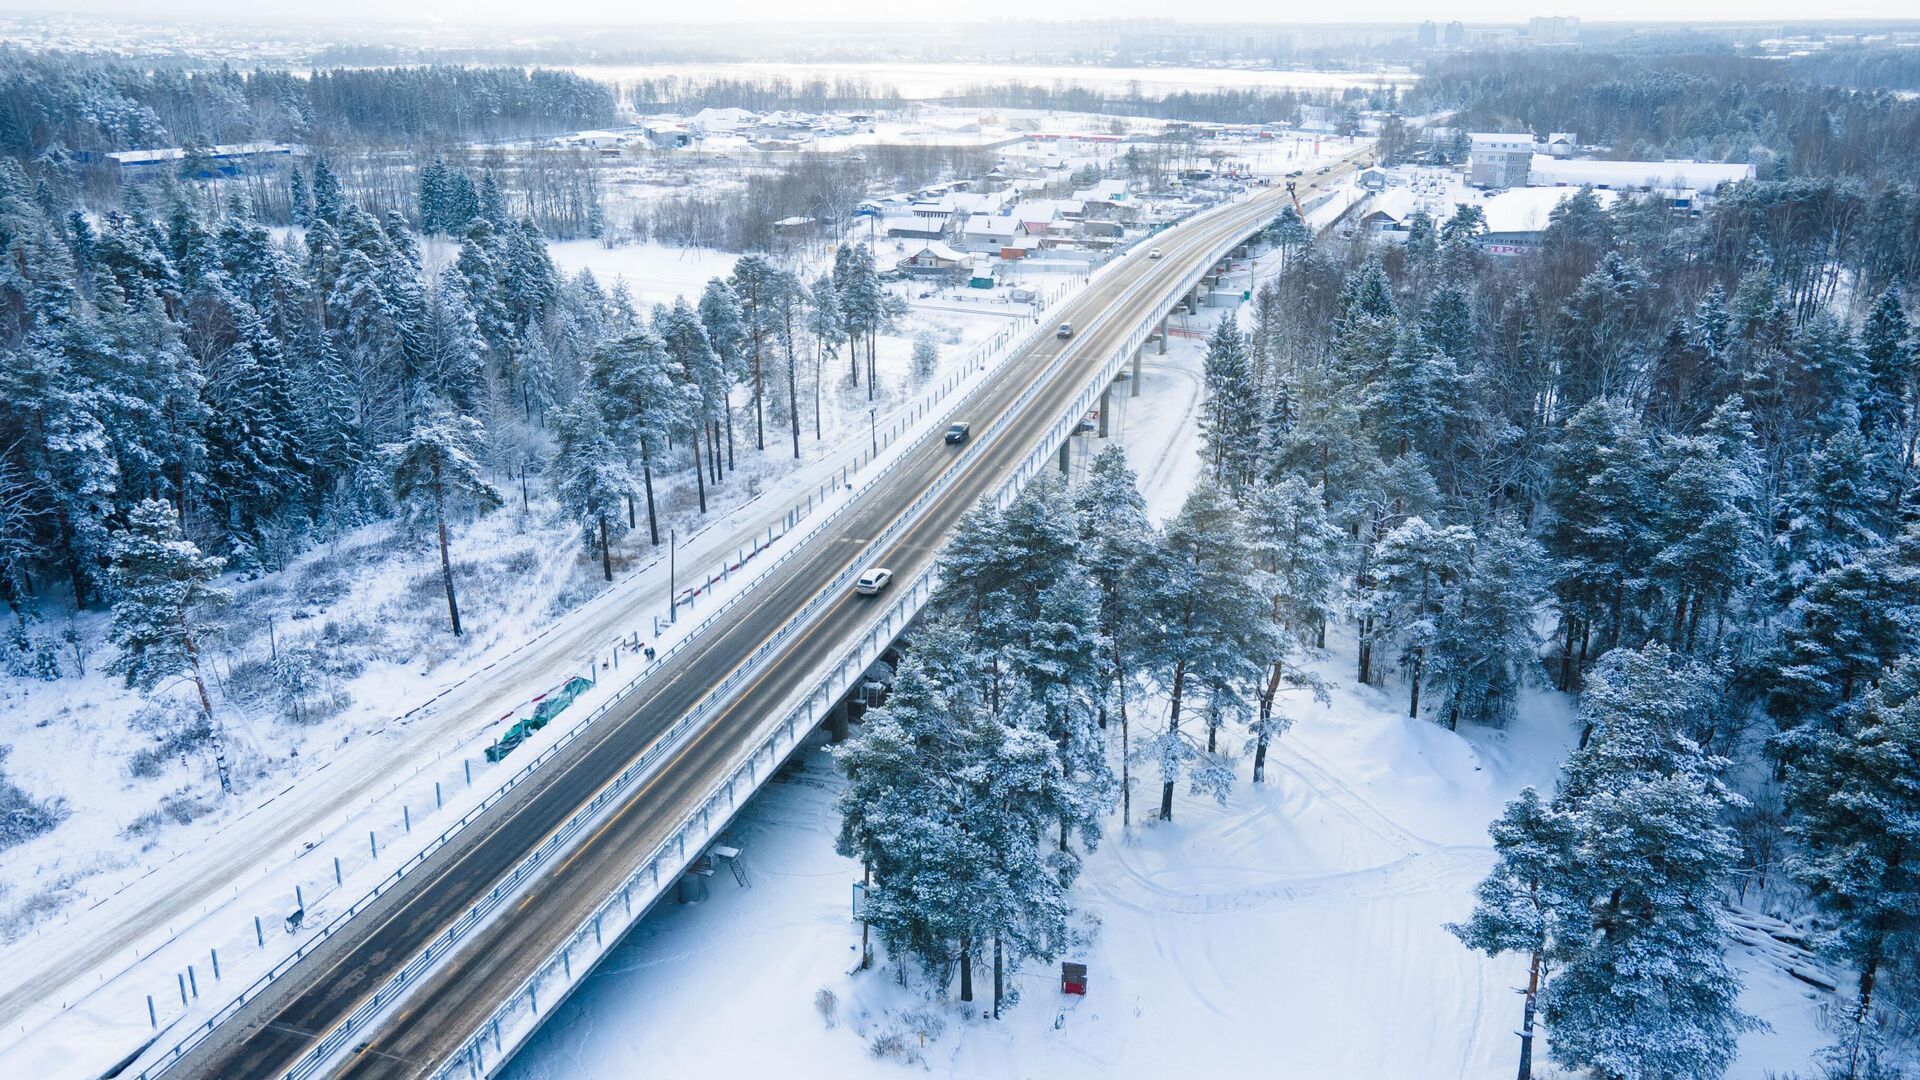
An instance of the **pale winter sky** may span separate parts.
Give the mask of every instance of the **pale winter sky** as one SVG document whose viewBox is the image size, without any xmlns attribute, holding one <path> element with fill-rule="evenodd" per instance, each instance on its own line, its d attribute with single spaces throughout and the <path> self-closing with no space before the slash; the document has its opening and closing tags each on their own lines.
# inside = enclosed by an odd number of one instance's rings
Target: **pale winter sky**
<svg viewBox="0 0 1920 1080">
<path fill-rule="evenodd" d="M 303 22 L 350 20 L 389 22 L 512 23 L 807 22 L 854 21 L 893 22 L 954 22 L 1016 17 L 1051 19 L 1162 18 L 1176 13 L 1183 22 L 1408 22 L 1429 19 L 1459 19 L 1469 22 L 1516 22 L 1533 15 L 1575 15 L 1594 21 L 1656 21 L 1707 22 L 1916 17 L 1914 0 L 1839 0 L 1810 7 L 1802 0 L 1698 0 L 1678 7 L 1667 0 L 1485 0 L 1476 3 L 1423 0 L 1374 0 L 1365 4 L 1279 5 L 1267 0 L 1059 0 L 1033 5 L 902 3 L 897 0 L 737 0 L 704 6 L 677 0 L 400 0 L 243 0 L 0 0 L 0 11 L 238 18 L 246 21 L 282 17 Z"/>
</svg>

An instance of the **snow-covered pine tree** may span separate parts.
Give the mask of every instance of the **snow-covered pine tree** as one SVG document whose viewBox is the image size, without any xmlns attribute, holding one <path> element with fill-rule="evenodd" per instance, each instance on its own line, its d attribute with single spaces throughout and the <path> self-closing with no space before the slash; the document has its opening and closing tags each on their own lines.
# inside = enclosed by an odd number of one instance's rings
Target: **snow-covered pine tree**
<svg viewBox="0 0 1920 1080">
<path fill-rule="evenodd" d="M 450 231 L 447 212 L 449 170 L 443 158 L 436 156 L 432 161 L 420 169 L 417 180 L 417 217 L 422 231 L 426 233 L 442 233 Z"/>
<path fill-rule="evenodd" d="M 1874 441 L 1899 440 L 1908 433 L 1915 383 L 1920 377 L 1920 349 L 1896 289 L 1889 288 L 1876 300 L 1867 317 L 1861 341 L 1865 364 L 1865 381 L 1860 403 L 1861 431 Z"/>
<path fill-rule="evenodd" d="M 938 610 L 951 612 L 967 634 L 967 649 L 984 661 L 984 694 L 990 711 L 997 715 L 1025 702 L 1033 720 L 1058 749 L 1066 799 L 1058 809 L 1063 850 L 1069 829 L 1080 832 L 1090 849 L 1100 838 L 1100 818 L 1111 804 L 1113 783 L 1097 718 L 1106 649 L 1099 636 L 1099 598 L 1078 558 L 1078 525 L 1061 478 L 1043 472 L 1002 511 L 985 500 L 963 517 L 941 558 L 940 585 L 932 602 Z"/>
<path fill-rule="evenodd" d="M 604 344 L 591 355 L 588 377 L 593 397 L 613 444 L 630 454 L 638 452 L 645 496 L 650 543 L 657 547 L 660 543 L 651 467 L 655 447 L 662 444 L 683 421 L 690 399 L 675 386 L 673 364 L 659 338 L 651 330 L 639 329 Z"/>
<path fill-rule="evenodd" d="M 453 268 L 459 274 L 475 318 L 476 328 L 495 355 L 505 355 L 517 335 L 505 303 L 497 257 L 499 243 L 491 225 L 484 220 L 476 220 L 467 227 Z"/>
<path fill-rule="evenodd" d="M 1429 676 L 1428 659 L 1442 633 L 1444 616 L 1460 607 L 1458 593 L 1469 567 L 1469 555 L 1475 539 L 1472 529 L 1459 524 L 1436 529 L 1415 515 L 1382 537 L 1374 556 L 1374 586 L 1368 597 L 1367 621 L 1376 646 L 1391 645 L 1397 649 L 1398 662 L 1407 675 L 1409 687 L 1408 717 L 1418 718 L 1421 690 Z"/>
<path fill-rule="evenodd" d="M 391 472 L 395 498 L 415 520 L 435 527 L 452 634 L 461 637 L 462 629 L 450 556 L 449 515 L 463 504 L 482 512 L 502 505 L 500 494 L 485 479 L 476 455 L 484 433 L 479 420 L 454 412 L 432 398 L 424 404 L 405 440 L 382 449 Z"/>
<path fill-rule="evenodd" d="M 1794 732 L 1787 787 L 1788 832 L 1800 845 L 1788 866 L 1834 927 L 1837 950 L 1859 975 L 1854 1006 L 1831 1055 L 1835 1077 L 1865 1077 L 1877 1049 L 1872 1012 L 1876 983 L 1884 966 L 1903 953 L 1901 944 L 1920 932 L 1920 860 L 1915 860 L 1916 828 L 1920 813 L 1920 663 L 1909 660 L 1849 709 L 1842 723 Z"/>
<path fill-rule="evenodd" d="M 682 430 L 687 434 L 690 454 L 696 478 L 696 489 L 701 513 L 706 514 L 706 466 L 702 456 L 703 433 L 710 436 L 714 421 L 724 406 L 725 393 L 729 382 L 720 356 L 713 347 L 708 331 L 699 314 L 682 298 L 677 298 L 672 306 L 656 309 L 653 321 L 653 332 L 661 341 L 678 382 L 690 402 L 681 419 Z"/>
<path fill-rule="evenodd" d="M 772 315 L 782 356 L 787 392 L 784 404 L 787 415 L 793 458 L 800 459 L 799 357 L 807 318 L 807 291 L 798 276 L 786 270 L 778 270 L 773 279 Z"/>
<path fill-rule="evenodd" d="M 743 350 L 754 413 L 756 449 L 765 451 L 765 369 L 779 332 L 777 313 L 780 271 L 764 256 L 749 254 L 737 261 L 729 281 L 733 293 L 738 299 L 742 322 Z"/>
<path fill-rule="evenodd" d="M 839 345 L 847 340 L 847 330 L 840 298 L 831 274 L 822 274 L 810 285 L 808 297 L 809 308 L 807 328 L 815 346 L 813 369 L 814 397 L 814 423 L 817 440 L 823 438 L 822 401 L 825 361 L 837 358 Z"/>
<path fill-rule="evenodd" d="M 1210 725 L 1209 745 L 1203 750 L 1181 725 L 1182 711 L 1199 698 L 1216 718 L 1252 715 L 1268 660 L 1277 653 L 1264 574 L 1246 552 L 1247 521 L 1223 486 L 1202 480 L 1166 527 L 1149 578 L 1156 591 L 1149 604 L 1150 620 L 1143 643 L 1144 666 L 1170 698 L 1166 724 L 1152 746 L 1163 779 L 1160 819 L 1171 820 L 1174 786 L 1182 775 L 1188 776 L 1193 793 L 1208 793 L 1223 801 L 1233 782 L 1233 768 L 1214 743 L 1215 725 Z"/>
<path fill-rule="evenodd" d="M 1920 524 L 1911 525 L 1891 543 L 1879 544 L 1854 560 L 1821 572 L 1800 594 L 1787 611 L 1791 619 L 1769 663 L 1768 709 L 1782 729 L 1792 729 L 1812 720 L 1821 728 L 1838 726 L 1843 711 L 1897 661 L 1920 651 Z"/>
<path fill-rule="evenodd" d="M 1294 662 L 1309 640 L 1323 648 L 1326 623 L 1340 571 L 1338 560 L 1344 538 L 1327 515 L 1320 489 L 1308 487 L 1298 476 L 1288 475 L 1277 481 L 1258 485 L 1249 512 L 1259 558 L 1266 573 L 1274 644 L 1280 650 L 1269 660 L 1256 715 L 1250 726 L 1255 737 L 1252 778 L 1255 785 L 1265 782 L 1265 759 L 1271 742 L 1288 728 L 1292 720 L 1275 708 L 1282 687 L 1310 689 L 1318 701 L 1328 701 L 1324 682 Z"/>
<path fill-rule="evenodd" d="M 1054 823 L 1062 779 L 1053 749 L 1038 725 L 995 718 L 973 675 L 982 659 L 969 652 L 965 633 L 945 618 L 934 620 L 911 646 L 885 706 L 869 715 L 859 735 L 836 752 L 849 783 L 838 802 L 843 817 L 836 850 L 864 862 L 874 877 L 863 912 L 896 962 L 913 959 L 927 976 L 943 982 L 958 968 L 961 1002 L 973 1001 L 973 969 L 989 946 L 1010 956 L 1016 967 L 1023 958 L 1050 959 L 1066 944 L 1067 891 L 1075 864 L 1047 851 L 1045 837 Z"/>
<path fill-rule="evenodd" d="M 1887 528 L 1885 513 L 1891 501 L 1881 460 L 1855 426 L 1849 425 L 1830 433 L 1805 459 L 1804 471 L 1784 493 L 1786 527 L 1777 540 L 1777 588 L 1787 596 L 1800 591 L 1821 573 L 1855 558 L 1881 540 Z"/>
<path fill-rule="evenodd" d="M 1555 567 L 1553 587 L 1561 637 L 1560 689 L 1574 689 L 1590 655 L 1596 656 L 1631 637 L 1637 613 L 1631 588 L 1653 560 L 1655 538 L 1644 510 L 1654 505 L 1653 464 L 1644 429 L 1625 406 L 1610 398 L 1596 398 L 1569 417 L 1551 459 L 1546 495 L 1554 512 L 1542 530 L 1542 542 Z"/>
<path fill-rule="evenodd" d="M 233 789 L 220 728 L 201 668 L 201 650 L 205 640 L 219 631 L 220 625 L 208 619 L 209 611 L 227 598 L 215 584 L 223 565 L 222 559 L 204 555 L 182 534 L 176 510 L 164 501 L 149 498 L 134 505 L 126 526 L 113 535 L 111 580 L 115 595 L 109 638 L 120 650 L 106 665 L 109 673 L 123 676 L 129 687 L 149 691 L 165 680 L 184 675 L 194 684 L 203 715 L 211 727 L 219 782 L 224 794 Z"/>
<path fill-rule="evenodd" d="M 886 294 L 870 249 L 864 245 L 843 245 L 836 255 L 832 276 L 842 307 L 842 321 L 851 342 L 857 342 L 864 338 L 866 343 L 869 401 L 875 397 L 876 353 L 877 334 L 886 320 Z M 853 385 L 859 385 L 859 363 L 856 349 L 850 347 Z"/>
<path fill-rule="evenodd" d="M 1130 739 L 1128 705 L 1135 697 L 1137 676 L 1143 664 L 1144 629 L 1155 590 L 1147 577 L 1157 564 L 1150 556 L 1159 540 L 1122 447 L 1110 444 L 1095 456 L 1085 482 L 1073 492 L 1078 531 L 1077 555 L 1096 593 L 1098 631 L 1106 650 L 1100 708 L 1103 720 L 1109 709 L 1119 719 L 1121 740 L 1123 827 L 1130 824 Z"/>
<path fill-rule="evenodd" d="M 1442 694 L 1439 712 L 1451 731 L 1462 721 L 1503 726 L 1514 714 L 1520 688 L 1537 659 L 1539 640 L 1533 624 L 1544 574 L 1544 557 L 1515 514 L 1500 514 L 1491 519 L 1468 544 L 1457 585 L 1437 616 L 1427 664 L 1429 683 Z"/>
<path fill-rule="evenodd" d="M 1707 1080 L 1721 1076 L 1734 1057 L 1739 1034 L 1765 1026 L 1738 1008 L 1739 980 L 1725 962 L 1726 932 L 1722 893 L 1742 853 L 1723 815 L 1737 799 L 1700 771 L 1683 770 L 1670 774 L 1623 774 L 1577 801 L 1561 804 L 1571 823 L 1575 858 L 1569 899 L 1555 923 L 1552 976 L 1542 997 L 1552 1058 L 1562 1066 L 1611 1077 L 1686 1077 Z"/>
<path fill-rule="evenodd" d="M 305 175 L 297 165 L 290 169 L 289 178 L 289 199 L 290 213 L 293 223 L 300 226 L 307 226 L 311 219 L 311 204 Z"/>
<path fill-rule="evenodd" d="M 1560 312 L 1563 328 L 1558 347 L 1563 410 L 1578 410 L 1596 399 L 1626 394 L 1638 358 L 1631 346 L 1640 333 L 1639 322 L 1648 306 L 1640 299 L 1648 287 L 1647 274 L 1640 265 L 1616 251 L 1609 251 L 1583 280 Z"/>
<path fill-rule="evenodd" d="M 313 203 L 312 214 L 315 219 L 331 224 L 336 223 L 344 204 L 342 193 L 338 179 L 323 156 L 315 159 L 313 167 L 312 188 Z"/>
<path fill-rule="evenodd" d="M 1449 441 L 1457 426 L 1462 376 L 1454 360 L 1426 341 L 1417 327 L 1403 328 L 1375 377 L 1366 385 L 1361 409 L 1382 455 L 1394 457 L 1416 451 L 1428 460 L 1450 460 L 1453 455 Z"/>
<path fill-rule="evenodd" d="M 482 353 L 486 346 L 461 275 L 453 268 L 444 269 L 427 292 L 418 333 L 420 348 L 416 393 L 427 393 L 447 403 L 456 412 L 471 414 L 480 407 L 486 380 Z"/>
<path fill-rule="evenodd" d="M 1757 493 L 1755 477 L 1761 472 L 1750 421 L 1739 399 L 1734 397 L 1717 408 L 1698 436 L 1669 436 L 1661 452 L 1657 548 L 1649 576 L 1667 593 L 1672 623 L 1665 636 L 1675 649 L 1693 652 L 1704 617 L 1711 619 L 1707 648 L 1716 646 L 1729 604 L 1759 568 L 1752 515 Z"/>
<path fill-rule="evenodd" d="M 727 451 L 725 465 L 730 470 L 733 464 L 733 446 L 731 400 L 731 389 L 739 383 L 746 366 L 746 325 L 738 297 L 724 279 L 714 278 L 707 282 L 698 305 L 698 311 L 712 347 L 719 360 L 718 415 L 714 420 L 724 420 Z M 717 481 L 720 477 L 719 439 L 711 440 L 709 452 L 713 460 L 713 477 Z M 709 400 L 714 399 L 714 388 L 702 383 L 703 389 Z"/>
<path fill-rule="evenodd" d="M 590 556 L 597 548 L 601 558 L 605 580 L 612 581 L 610 541 L 628 528 L 620 510 L 622 498 L 631 489 L 630 477 L 623 465 L 623 455 L 615 448 L 593 394 L 584 392 L 572 408 L 561 411 L 557 426 L 557 447 L 553 461 L 555 492 L 563 508 L 580 527 L 583 546 Z"/>
<path fill-rule="evenodd" d="M 1725 820 L 1728 811 L 1744 803 L 1717 778 L 1726 763 L 1703 752 L 1722 706 L 1707 667 L 1654 643 L 1637 650 L 1617 649 L 1603 657 L 1588 678 L 1580 707 L 1586 735 L 1564 767 L 1553 810 L 1568 822 L 1574 856 L 1563 902 L 1554 910 L 1549 953 L 1553 973 L 1542 998 L 1555 1062 L 1616 1077 L 1718 1077 L 1732 1059 L 1738 1035 L 1760 1025 L 1737 1007 L 1738 980 L 1726 964 L 1722 891 L 1740 856 L 1740 847 Z"/>
<path fill-rule="evenodd" d="M 913 379 L 918 383 L 924 383 L 930 380 L 939 363 L 939 354 L 938 345 L 930 333 L 923 331 L 915 337 L 912 348 L 911 359 L 911 371 Z"/>
<path fill-rule="evenodd" d="M 1475 905 L 1466 921 L 1444 927 L 1468 947 L 1494 957 L 1508 953 L 1525 953 L 1530 959 L 1525 989 L 1517 1080 L 1531 1080 L 1536 1012 L 1546 953 L 1551 941 L 1556 913 L 1565 907 L 1574 857 L 1570 824 L 1529 786 L 1507 804 L 1502 816 L 1488 827 L 1497 859 L 1493 868 L 1477 887 Z"/>
</svg>

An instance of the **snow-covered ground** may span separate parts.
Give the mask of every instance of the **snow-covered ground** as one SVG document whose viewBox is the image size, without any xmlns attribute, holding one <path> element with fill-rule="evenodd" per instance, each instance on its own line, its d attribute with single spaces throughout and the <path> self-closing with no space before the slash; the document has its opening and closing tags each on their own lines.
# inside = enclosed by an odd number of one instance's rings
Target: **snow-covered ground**
<svg viewBox="0 0 1920 1080">
<path fill-rule="evenodd" d="M 1335 686 L 1331 708 L 1295 700 L 1296 725 L 1273 750 L 1264 788 L 1240 784 L 1224 806 L 1181 792 L 1170 825 L 1137 812 L 1130 831 L 1115 817 L 1073 893 L 1085 942 L 1069 954 L 1090 967 L 1086 998 L 1060 995 L 1057 969 L 1030 968 L 1011 980 L 1022 1000 L 997 1023 L 937 1001 L 897 986 L 885 967 L 854 975 L 860 934 L 850 908 L 859 865 L 833 853 L 841 779 L 820 735 L 744 811 L 725 842 L 742 850 L 749 887 L 717 874 L 703 904 L 661 903 L 506 1069 L 509 1080 L 568 1080 L 636 1075 L 777 1075 L 808 1078 L 894 1077 L 903 1061 L 936 1075 L 1052 1078 L 1241 1075 L 1287 1077 L 1501 1078 L 1513 1074 L 1523 962 L 1489 961 L 1461 947 L 1441 926 L 1465 915 L 1491 858 L 1484 828 L 1521 786 L 1548 787 L 1575 734 L 1567 700 L 1544 691 L 1531 694 L 1511 730 L 1454 733 L 1405 717 L 1399 689 L 1352 688 L 1352 644 L 1337 637 L 1317 668 Z M 1112 434 L 1130 450 L 1153 514 L 1171 515 L 1198 474 L 1199 340 L 1175 338 L 1167 357 L 1149 356 L 1139 399 L 1115 392 Z M 1733 960 L 1749 984 L 1743 1003 L 1777 1028 L 1745 1039 L 1735 1080 L 1803 1067 L 1821 1038 L 1813 1025 L 1818 996 L 1755 951 L 1736 947 Z M 1154 778 L 1135 776 L 1138 812 L 1158 793 Z"/>
</svg>

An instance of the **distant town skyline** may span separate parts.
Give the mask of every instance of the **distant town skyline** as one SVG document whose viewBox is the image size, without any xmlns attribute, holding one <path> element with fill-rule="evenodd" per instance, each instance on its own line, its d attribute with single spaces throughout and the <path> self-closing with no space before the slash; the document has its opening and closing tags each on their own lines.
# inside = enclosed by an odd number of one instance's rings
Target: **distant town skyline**
<svg viewBox="0 0 1920 1080">
<path fill-rule="evenodd" d="M 351 21 L 399 24 L 436 22 L 525 26 L 690 23 L 975 23 L 1012 18 L 1062 21 L 1169 18 L 1165 0 L 1067 0 L 1027 9 L 917 7 L 880 0 L 812 0 L 802 7 L 783 0 L 734 0 L 725 6 L 692 10 L 683 5 L 631 0 L 420 0 L 402 5 L 385 0 L 336 0 L 317 6 L 301 0 L 89 0 L 0 0 L 1 13 L 216 19 L 250 22 L 281 20 L 310 24 Z M 1191 0 L 1178 6 L 1177 21 L 1275 24 L 1464 22 L 1470 24 L 1511 24 L 1542 16 L 1572 16 L 1599 23 L 1657 23 L 1674 25 L 1779 22 L 1789 24 L 1851 20 L 1915 20 L 1912 0 L 1842 0 L 1813 13 L 1795 0 L 1707 0 L 1688 6 L 1686 18 L 1675 18 L 1673 6 L 1661 0 L 1555 3 L 1503 0 L 1447 7 L 1407 0 L 1381 0 L 1359 7 L 1294 8 L 1279 17 L 1272 5 L 1241 0 Z"/>
</svg>

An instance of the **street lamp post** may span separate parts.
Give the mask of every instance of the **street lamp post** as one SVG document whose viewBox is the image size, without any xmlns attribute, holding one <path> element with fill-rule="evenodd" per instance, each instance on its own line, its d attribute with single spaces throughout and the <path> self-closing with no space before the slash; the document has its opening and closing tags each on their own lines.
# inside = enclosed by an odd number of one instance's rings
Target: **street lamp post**
<svg viewBox="0 0 1920 1080">
<path fill-rule="evenodd" d="M 676 547 L 677 549 L 677 531 L 670 528 L 669 553 L 669 584 L 670 624 L 677 623 Z"/>
<path fill-rule="evenodd" d="M 872 456 L 877 456 L 878 451 L 877 436 L 877 408 L 870 408 L 870 427 L 872 442 Z"/>
</svg>

